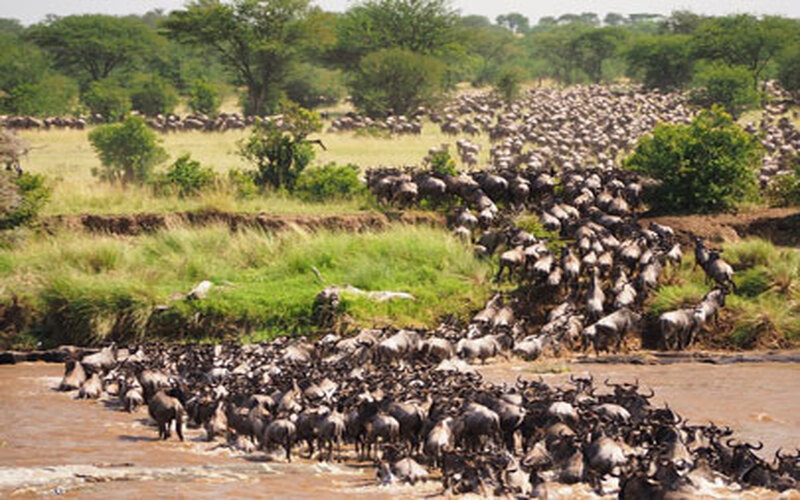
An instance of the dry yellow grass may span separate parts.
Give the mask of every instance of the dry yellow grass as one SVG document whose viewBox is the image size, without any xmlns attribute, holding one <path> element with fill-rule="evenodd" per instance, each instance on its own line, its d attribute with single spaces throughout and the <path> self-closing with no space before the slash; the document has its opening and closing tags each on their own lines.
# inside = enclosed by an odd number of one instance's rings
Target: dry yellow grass
<svg viewBox="0 0 800 500">
<path fill-rule="evenodd" d="M 44 209 L 44 214 L 89 213 L 129 213 L 134 212 L 187 210 L 199 208 L 214 208 L 238 211 L 265 211 L 279 213 L 295 213 L 352 211 L 360 208 L 351 203 L 318 205 L 305 204 L 284 198 L 263 197 L 253 200 L 238 200 L 224 193 L 213 193 L 196 199 L 184 200 L 173 197 L 157 198 L 146 188 L 131 188 L 123 189 L 98 182 L 91 174 L 92 169 L 101 166 L 87 139 L 89 130 L 52 130 L 48 131 L 25 131 L 20 133 L 34 148 L 23 162 L 23 167 L 31 172 L 44 174 L 53 180 L 54 188 L 52 200 Z M 325 132 L 319 134 L 328 151 L 318 150 L 317 165 L 331 162 L 356 164 L 363 168 L 418 164 L 431 146 L 447 142 L 453 144 L 455 139 L 441 133 L 437 124 L 426 123 L 421 136 L 403 136 L 387 139 L 372 137 L 361 137 L 352 132 L 331 133 Z M 222 133 L 185 132 L 162 135 L 163 144 L 172 159 L 187 152 L 203 164 L 223 174 L 233 168 L 245 169 L 251 166 L 236 154 L 238 141 L 247 135 L 248 131 L 229 131 Z M 474 140 L 482 145 L 482 159 L 488 159 L 488 138 L 482 136 Z"/>
</svg>

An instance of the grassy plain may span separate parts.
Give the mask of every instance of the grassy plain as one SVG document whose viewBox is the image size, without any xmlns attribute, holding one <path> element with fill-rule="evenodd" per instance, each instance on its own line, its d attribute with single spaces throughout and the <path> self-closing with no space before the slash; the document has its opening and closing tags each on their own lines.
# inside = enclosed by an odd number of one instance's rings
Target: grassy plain
<svg viewBox="0 0 800 500">
<path fill-rule="evenodd" d="M 22 167 L 31 172 L 45 174 L 53 184 L 53 197 L 43 211 L 44 215 L 89 213 L 100 214 L 178 211 L 211 208 L 227 211 L 286 213 L 318 213 L 351 212 L 363 210 L 363 203 L 353 202 L 326 204 L 309 204 L 278 195 L 267 195 L 249 199 L 240 199 L 227 190 L 218 190 L 196 198 L 182 199 L 175 196 L 155 197 L 148 187 L 133 187 L 123 188 L 98 181 L 90 172 L 100 164 L 87 138 L 89 130 L 53 130 L 49 131 L 28 131 L 20 133 L 33 147 Z M 318 149 L 316 164 L 321 165 L 331 162 L 342 164 L 353 163 L 365 169 L 380 166 L 400 166 L 418 164 L 431 146 L 454 142 L 453 138 L 442 134 L 436 124 L 426 123 L 420 136 L 403 136 L 388 138 L 360 136 L 353 132 L 323 132 L 317 135 L 325 144 L 327 151 Z M 161 135 L 163 145 L 172 159 L 186 153 L 223 175 L 232 168 L 247 169 L 252 167 L 237 154 L 237 142 L 247 135 L 248 131 L 230 131 L 222 133 L 207 133 L 192 131 Z M 488 159 L 488 138 L 482 137 L 474 139 L 482 145 L 482 159 Z"/>
<path fill-rule="evenodd" d="M 351 285 L 369 291 L 397 291 L 411 293 L 416 299 L 377 303 L 361 296 L 343 296 L 343 311 L 354 325 L 434 326 L 446 315 L 462 316 L 484 304 L 489 292 L 489 264 L 474 258 L 471 249 L 440 228 L 399 226 L 383 232 L 362 234 L 285 232 L 274 236 L 250 229 L 231 233 L 227 226 L 198 228 L 179 228 L 139 237 L 100 236 L 82 233 L 31 236 L 19 244 L 0 250 L 0 297 L 17 296 L 28 312 L 28 334 L 5 342 L 88 343 L 105 339 L 136 340 L 147 334 L 170 339 L 198 339 L 247 338 L 258 340 L 284 332 L 306 333 L 312 331 L 311 313 L 315 295 L 327 285 Z M 208 299 L 193 301 L 170 298 L 174 293 L 181 297 L 204 279 L 215 284 Z M 325 282 L 316 279 L 313 268 L 319 271 Z"/>
</svg>

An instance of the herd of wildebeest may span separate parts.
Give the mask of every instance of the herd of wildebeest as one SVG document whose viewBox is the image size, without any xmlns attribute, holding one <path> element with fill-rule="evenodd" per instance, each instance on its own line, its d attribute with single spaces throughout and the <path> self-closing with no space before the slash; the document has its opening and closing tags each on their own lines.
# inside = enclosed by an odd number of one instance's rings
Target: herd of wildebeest
<svg viewBox="0 0 800 500">
<path fill-rule="evenodd" d="M 658 122 L 689 122 L 694 112 L 680 94 L 654 94 L 609 87 L 575 87 L 563 90 L 535 90 L 508 107 L 488 95 L 462 96 L 429 119 L 454 133 L 491 135 L 490 165 L 454 175 L 425 168 L 383 168 L 367 171 L 366 183 L 379 202 L 402 209 L 415 206 L 446 210 L 449 228 L 482 258 L 495 260 L 500 291 L 466 323 L 449 321 L 432 330 L 383 328 L 358 330 L 347 335 L 331 329 L 340 299 L 334 291 L 318 296 L 320 335 L 279 339 L 263 344 L 185 345 L 146 344 L 126 349 L 113 347 L 69 360 L 60 387 L 83 398 L 115 397 L 127 412 L 146 406 L 161 438 L 170 438 L 172 422 L 181 440 L 183 424 L 203 428 L 209 440 L 221 440 L 244 453 L 282 449 L 286 460 L 299 456 L 324 460 L 373 460 L 382 483 L 441 479 L 445 493 L 545 495 L 553 483 L 585 483 L 599 494 L 617 493 L 622 498 L 679 498 L 720 486 L 730 493 L 753 485 L 780 491 L 796 488 L 800 477 L 800 455 L 779 450 L 770 461 L 755 453 L 762 447 L 732 438 L 732 429 L 688 422 L 668 407 L 652 404 L 653 394 L 633 383 L 595 382 L 592 377 L 573 377 L 561 386 L 519 378 L 514 385 L 487 383 L 470 363 L 513 354 L 531 360 L 550 352 L 593 348 L 596 353 L 624 349 L 645 329 L 654 330 L 660 349 L 685 349 L 712 326 L 728 295 L 736 292 L 732 267 L 700 238 L 681 240 L 667 225 L 640 223 L 641 196 L 650 181 L 616 167 L 616 161 Z M 665 269 L 683 259 L 682 245 L 692 244 L 695 262 L 708 276 L 708 292 L 698 304 L 648 319 L 644 303 Z M 785 157 L 800 151 L 800 136 L 779 104 L 767 109 L 758 128 L 768 152 L 760 176 L 764 184 L 783 171 Z M 463 164 L 473 165 L 481 149 L 465 136 L 455 143 Z M 448 147 L 432 147 L 430 157 Z"/>
</svg>

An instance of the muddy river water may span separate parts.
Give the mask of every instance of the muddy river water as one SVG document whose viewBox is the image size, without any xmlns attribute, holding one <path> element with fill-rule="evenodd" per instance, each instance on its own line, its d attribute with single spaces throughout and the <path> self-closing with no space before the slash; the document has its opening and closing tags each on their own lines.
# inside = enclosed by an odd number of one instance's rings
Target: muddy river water
<svg viewBox="0 0 800 500">
<path fill-rule="evenodd" d="M 119 498 L 248 497 L 399 497 L 422 496 L 441 491 L 438 482 L 430 481 L 422 487 L 378 487 L 373 469 L 365 465 L 323 464 L 298 459 L 289 464 L 280 459 L 272 460 L 259 453 L 241 457 L 202 439 L 202 431 L 189 430 L 186 442 L 156 440 L 156 430 L 148 425 L 146 409 L 132 415 L 119 411 L 107 402 L 72 400 L 73 395 L 54 391 L 63 373 L 62 365 L 26 363 L 0 367 L 0 498 L 10 495 L 33 496 L 57 494 L 85 498 L 109 497 Z M 598 382 L 608 377 L 614 382 L 639 380 L 641 385 L 656 390 L 655 402 L 664 402 L 695 423 L 710 421 L 732 427 L 740 438 L 764 441 L 764 454 L 771 455 L 777 447 L 800 448 L 800 363 L 746 363 L 723 365 L 685 363 L 670 365 L 570 365 L 571 374 L 592 373 Z M 517 376 L 534 377 L 535 365 L 515 362 L 491 364 L 481 368 L 486 380 L 513 382 Z M 544 379 L 557 383 L 567 380 L 567 374 L 544 375 Z"/>
</svg>

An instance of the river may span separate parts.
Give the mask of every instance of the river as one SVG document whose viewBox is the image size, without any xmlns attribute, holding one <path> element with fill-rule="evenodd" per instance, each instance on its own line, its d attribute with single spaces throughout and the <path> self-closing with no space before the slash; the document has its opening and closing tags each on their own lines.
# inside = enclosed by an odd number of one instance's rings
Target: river
<svg viewBox="0 0 800 500">
<path fill-rule="evenodd" d="M 280 459 L 272 460 L 259 453 L 243 457 L 202 439 L 202 430 L 188 430 L 186 442 L 156 440 L 156 430 L 147 425 L 146 409 L 132 416 L 116 409 L 110 402 L 73 400 L 73 395 L 55 391 L 64 368 L 56 364 L 25 363 L 0 367 L 0 497 L 13 493 L 22 497 L 55 494 L 85 498 L 200 497 L 228 498 L 262 496 L 279 497 L 372 498 L 422 496 L 441 491 L 438 482 L 430 481 L 422 487 L 396 486 L 386 488 L 377 486 L 374 469 L 363 464 L 324 464 L 298 459 L 289 464 Z M 607 377 L 616 382 L 637 380 L 656 391 L 655 402 L 669 401 L 670 406 L 695 423 L 710 421 L 732 427 L 739 438 L 764 441 L 764 456 L 771 455 L 778 446 L 790 449 L 800 446 L 800 363 L 743 363 L 727 365 L 684 363 L 671 365 L 570 365 L 571 374 L 592 373 L 598 383 Z M 535 377 L 536 363 L 509 362 L 488 365 L 480 368 L 487 380 L 513 382 L 517 376 Z M 547 381 L 557 384 L 566 381 L 567 374 L 542 374 Z"/>
</svg>

